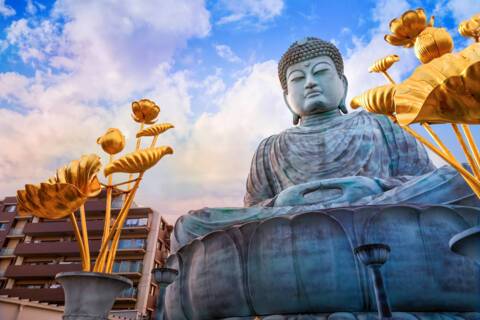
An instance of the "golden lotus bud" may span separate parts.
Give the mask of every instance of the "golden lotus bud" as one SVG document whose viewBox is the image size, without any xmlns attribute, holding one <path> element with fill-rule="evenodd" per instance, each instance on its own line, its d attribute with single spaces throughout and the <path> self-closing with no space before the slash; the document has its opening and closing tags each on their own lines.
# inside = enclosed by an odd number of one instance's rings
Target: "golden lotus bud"
<svg viewBox="0 0 480 320">
<path fill-rule="evenodd" d="M 109 128 L 105 134 L 97 139 L 97 144 L 100 144 L 102 148 L 106 153 L 111 154 L 116 154 L 120 152 L 124 149 L 125 145 L 125 138 L 119 129 L 115 128 Z"/>
<path fill-rule="evenodd" d="M 173 154 L 173 149 L 168 146 L 161 146 L 163 147 L 152 148 L 136 151 L 132 153 L 126 155 L 118 159 L 107 165 L 104 169 L 104 174 L 106 177 L 113 173 L 119 172 L 128 173 L 138 173 L 143 172 L 154 166 L 162 157 L 168 154 Z"/>
<path fill-rule="evenodd" d="M 400 60 L 399 56 L 397 55 L 390 55 L 376 61 L 368 70 L 370 72 L 376 72 L 378 73 L 387 71 L 392 65 Z"/>
<path fill-rule="evenodd" d="M 401 46 L 409 48 L 413 46 L 416 38 L 425 28 L 433 26 L 434 20 L 433 16 L 427 25 L 427 21 L 424 9 L 420 8 L 415 10 L 409 10 L 402 14 L 401 18 L 396 18 L 391 21 L 389 27 L 392 34 L 385 36 L 385 40 L 392 45 L 397 46 Z"/>
<path fill-rule="evenodd" d="M 415 54 L 419 60 L 423 63 L 427 63 L 432 60 L 441 56 L 444 54 L 449 53 L 453 50 L 453 41 L 451 36 L 445 28 L 440 28 L 428 27 L 423 31 L 419 34 L 415 42 Z"/>
<path fill-rule="evenodd" d="M 159 113 L 160 109 L 153 101 L 146 99 L 140 99 L 142 100 L 132 102 L 132 110 L 133 114 L 132 115 L 134 121 L 141 123 L 150 124 L 154 124 Z"/>
<path fill-rule="evenodd" d="M 477 14 L 468 20 L 464 21 L 459 25 L 458 30 L 461 35 L 465 37 L 470 37 L 474 38 L 477 43 L 480 37 L 480 14 Z"/>
<path fill-rule="evenodd" d="M 168 130 L 175 127 L 172 124 L 168 123 L 162 123 L 147 128 L 140 131 L 136 134 L 137 139 L 138 138 L 144 136 L 155 136 L 159 135 Z"/>
<path fill-rule="evenodd" d="M 395 111 L 395 106 L 393 101 L 395 93 L 395 85 L 385 85 L 383 86 L 377 87 L 369 90 L 358 96 L 353 98 L 350 104 L 353 109 L 356 109 L 360 107 L 364 107 L 368 111 L 370 112 L 388 115 L 393 115 Z"/>
</svg>

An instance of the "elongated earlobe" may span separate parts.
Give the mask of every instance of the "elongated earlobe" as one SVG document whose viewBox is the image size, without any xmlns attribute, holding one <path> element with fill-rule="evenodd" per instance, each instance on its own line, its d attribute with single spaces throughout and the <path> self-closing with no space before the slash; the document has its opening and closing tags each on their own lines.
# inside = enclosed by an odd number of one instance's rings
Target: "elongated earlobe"
<svg viewBox="0 0 480 320">
<path fill-rule="evenodd" d="M 346 106 L 346 98 L 348 90 L 348 82 L 345 76 L 343 74 L 342 76 L 342 81 L 344 85 L 345 90 L 344 91 L 344 95 L 342 100 L 341 101 L 339 106 L 338 107 L 341 111 L 344 114 L 348 114 L 348 110 Z"/>
<path fill-rule="evenodd" d="M 300 117 L 299 115 L 294 112 L 291 108 L 289 104 L 286 96 L 286 92 L 284 91 L 283 95 L 284 101 L 290 111 L 293 115 L 293 124 L 296 125 L 299 123 Z"/>
</svg>

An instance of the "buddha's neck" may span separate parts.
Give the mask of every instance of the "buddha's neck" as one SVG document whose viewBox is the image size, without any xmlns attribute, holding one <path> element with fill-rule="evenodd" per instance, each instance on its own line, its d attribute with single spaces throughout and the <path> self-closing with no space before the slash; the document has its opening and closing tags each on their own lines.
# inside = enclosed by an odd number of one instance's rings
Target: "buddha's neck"
<svg viewBox="0 0 480 320">
<path fill-rule="evenodd" d="M 312 115 L 304 116 L 301 119 L 300 126 L 305 127 L 312 127 L 323 124 L 327 122 L 332 120 L 334 118 L 342 116 L 339 109 L 337 108 L 338 109 L 331 110 L 326 112 L 313 114 Z"/>
</svg>

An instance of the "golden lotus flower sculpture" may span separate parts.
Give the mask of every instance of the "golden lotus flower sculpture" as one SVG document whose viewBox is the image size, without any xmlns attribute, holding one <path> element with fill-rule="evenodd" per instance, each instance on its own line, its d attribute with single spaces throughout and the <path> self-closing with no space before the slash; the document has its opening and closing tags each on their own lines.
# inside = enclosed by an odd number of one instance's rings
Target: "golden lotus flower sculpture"
<svg viewBox="0 0 480 320">
<path fill-rule="evenodd" d="M 156 136 L 170 129 L 174 128 L 173 124 L 167 123 L 162 123 L 160 124 L 154 125 L 140 131 L 136 134 L 137 138 L 141 137 L 150 136 Z"/>
<path fill-rule="evenodd" d="M 401 46 L 409 48 L 414 46 L 415 41 L 417 37 L 425 28 L 433 26 L 434 20 L 433 16 L 427 25 L 427 21 L 425 11 L 421 8 L 414 10 L 409 10 L 403 13 L 401 17 L 393 19 L 389 24 L 390 30 L 393 34 L 386 35 L 385 40 L 389 43 L 395 46 Z"/>
<path fill-rule="evenodd" d="M 432 15 L 428 23 L 423 9 L 420 8 L 415 10 L 409 10 L 402 14 L 400 18 L 393 19 L 390 23 L 390 29 L 393 34 L 385 35 L 385 40 L 390 44 L 396 46 L 402 46 L 407 48 L 414 47 L 416 56 L 422 63 L 426 63 L 440 56 L 453 50 L 453 41 L 449 33 L 443 28 L 433 28 L 434 18 Z"/>
<path fill-rule="evenodd" d="M 476 42 L 478 42 L 480 38 L 480 14 L 477 14 L 468 20 L 464 21 L 459 25 L 458 30 L 461 35 L 465 37 L 469 37 L 473 38 Z"/>
<path fill-rule="evenodd" d="M 54 219 L 60 219 L 69 215 L 80 207 L 88 198 L 77 188 L 74 185 L 66 183 L 57 183 L 53 184 L 49 183 L 42 183 L 39 185 L 35 185 L 29 184 L 25 185 L 25 190 L 17 190 L 17 209 L 20 215 L 25 215 L 32 214 L 41 218 Z"/>
<path fill-rule="evenodd" d="M 132 117 L 135 121 L 139 123 L 150 124 L 154 124 L 158 115 L 160 111 L 159 106 L 152 101 L 148 99 L 142 99 L 132 103 Z"/>
<path fill-rule="evenodd" d="M 450 53 L 453 49 L 453 40 L 444 28 L 433 28 L 433 18 L 427 26 L 424 11 L 418 8 L 415 12 L 408 11 L 399 19 L 394 19 L 390 24 L 393 35 L 387 35 L 384 39 L 392 45 L 410 47 L 414 46 L 416 56 L 425 64 L 416 68 L 406 80 L 397 85 L 386 72 L 386 68 L 392 66 L 387 63 L 387 57 L 376 62 L 369 71 L 375 70 L 384 73 L 391 84 L 371 89 L 356 97 L 351 102 L 352 108 L 364 107 L 367 111 L 387 115 L 415 138 L 457 170 L 476 195 L 480 198 L 480 152 L 469 125 L 480 124 L 480 43 L 476 43 L 457 53 Z M 466 170 L 435 132 L 430 124 L 450 124 L 470 166 L 472 172 Z M 462 35 L 471 36 L 477 31 L 480 15 L 476 15 L 470 21 L 462 23 L 458 28 Z M 414 123 L 420 123 L 435 143 L 425 138 L 409 126 Z"/>
<path fill-rule="evenodd" d="M 138 173 L 143 172 L 147 170 L 153 166 L 165 155 L 169 154 L 173 154 L 173 149 L 168 146 L 161 146 L 163 147 L 144 149 L 145 150 L 136 151 L 116 160 L 105 167 L 104 171 L 104 175 L 108 176 L 113 173 L 119 172 L 128 173 Z"/>
<path fill-rule="evenodd" d="M 24 190 L 17 191 L 18 210 L 22 214 L 32 214 L 43 218 L 54 219 L 58 219 L 67 216 L 78 209 L 90 197 L 97 195 L 101 190 L 101 186 L 97 178 L 97 174 L 101 167 L 99 156 L 93 155 L 82 156 L 80 160 L 73 161 L 67 166 L 58 170 L 56 176 L 50 179 L 45 183 L 38 185 L 27 184 Z"/>
<path fill-rule="evenodd" d="M 109 128 L 106 133 L 97 139 L 97 144 L 100 144 L 103 150 L 107 153 L 111 155 L 116 154 L 120 152 L 124 149 L 125 145 L 125 137 L 119 129 L 115 128 Z"/>
</svg>

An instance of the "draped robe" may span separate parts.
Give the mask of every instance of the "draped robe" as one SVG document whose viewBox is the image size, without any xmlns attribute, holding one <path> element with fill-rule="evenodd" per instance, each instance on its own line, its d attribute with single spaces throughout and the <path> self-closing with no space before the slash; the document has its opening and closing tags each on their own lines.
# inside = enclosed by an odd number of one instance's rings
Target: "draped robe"
<svg viewBox="0 0 480 320">
<path fill-rule="evenodd" d="M 172 241 L 172 251 L 193 239 L 212 231 L 223 229 L 232 225 L 270 217 L 335 207 L 377 204 L 446 204 L 479 206 L 480 202 L 458 173 L 449 165 L 437 169 L 432 163 L 423 146 L 410 135 L 386 117 L 360 111 L 341 116 L 319 118 L 313 125 L 305 123 L 264 139 L 260 144 L 253 158 L 247 182 L 247 190 L 244 199 L 245 208 L 206 208 L 194 211 L 179 218 L 175 226 Z M 290 187 L 314 181 L 325 181 L 329 179 L 359 176 L 372 178 L 383 191 L 348 202 L 334 202 L 292 206 L 275 206 L 276 197 L 284 190 Z"/>
</svg>

